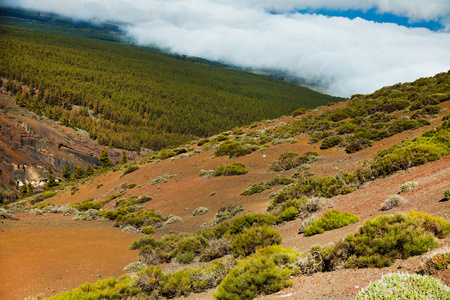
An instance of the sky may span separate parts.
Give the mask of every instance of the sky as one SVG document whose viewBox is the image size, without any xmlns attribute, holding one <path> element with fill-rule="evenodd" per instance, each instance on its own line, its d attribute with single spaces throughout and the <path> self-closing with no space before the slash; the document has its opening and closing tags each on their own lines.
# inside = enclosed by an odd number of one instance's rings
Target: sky
<svg viewBox="0 0 450 300">
<path fill-rule="evenodd" d="M 282 72 L 292 77 L 315 85 L 328 94 L 346 97 L 359 93 L 370 93 L 382 87 L 433 75 L 450 70 L 450 0 L 259 0 L 2 0 L 3 5 L 51 12 L 76 19 L 123 22 L 125 32 L 136 44 L 155 47 L 178 54 L 193 56 L 256 70 L 272 70 Z"/>
</svg>

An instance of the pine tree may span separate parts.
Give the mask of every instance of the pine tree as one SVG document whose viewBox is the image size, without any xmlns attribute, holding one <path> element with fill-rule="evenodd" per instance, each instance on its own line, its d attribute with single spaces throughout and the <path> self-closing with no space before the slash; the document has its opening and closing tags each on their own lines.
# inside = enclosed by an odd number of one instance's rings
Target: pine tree
<svg viewBox="0 0 450 300">
<path fill-rule="evenodd" d="M 63 169 L 62 171 L 62 175 L 64 179 L 64 180 L 69 181 L 71 177 L 70 169 L 69 166 L 66 165 Z"/>
<path fill-rule="evenodd" d="M 86 168 L 85 173 L 86 177 L 90 176 L 94 174 L 94 170 L 92 166 L 89 164 Z"/>
<path fill-rule="evenodd" d="M 23 198 L 27 196 L 27 185 L 23 185 L 20 190 L 20 198 Z"/>
<path fill-rule="evenodd" d="M 84 174 L 82 169 L 81 168 L 81 167 L 75 165 L 74 167 L 73 174 L 73 178 L 76 179 L 80 179 L 84 177 Z"/>
<path fill-rule="evenodd" d="M 28 197 L 33 195 L 34 189 L 32 185 L 30 184 L 32 183 L 28 183 L 27 186 L 27 192 L 26 196 Z"/>
<path fill-rule="evenodd" d="M 111 164 L 111 160 L 109 159 L 107 151 L 103 148 L 100 155 L 99 160 L 102 168 L 109 168 L 110 164 Z"/>
<path fill-rule="evenodd" d="M 127 163 L 128 160 L 126 155 L 126 151 L 124 149 L 122 153 L 121 163 L 123 164 Z"/>
<path fill-rule="evenodd" d="M 60 185 L 58 184 L 60 183 L 56 182 L 55 177 L 53 174 L 53 173 L 51 170 L 49 171 L 48 180 L 44 188 L 45 190 L 50 189 L 53 187 Z"/>
</svg>

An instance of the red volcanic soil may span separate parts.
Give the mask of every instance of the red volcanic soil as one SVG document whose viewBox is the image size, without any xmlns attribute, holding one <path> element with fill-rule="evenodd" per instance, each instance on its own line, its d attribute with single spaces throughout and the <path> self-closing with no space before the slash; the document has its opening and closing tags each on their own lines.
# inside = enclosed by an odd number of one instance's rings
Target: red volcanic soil
<svg viewBox="0 0 450 300">
<path fill-rule="evenodd" d="M 342 149 L 319 150 L 319 144 L 309 145 L 307 135 L 296 136 L 297 143 L 272 146 L 265 151 L 260 151 L 235 159 L 224 157 L 214 157 L 212 150 L 189 157 L 171 159 L 140 165 L 138 171 L 122 176 L 123 171 L 112 172 L 80 184 L 73 195 L 68 188 L 45 201 L 60 204 L 80 202 L 88 198 L 102 200 L 118 192 L 123 183 L 135 183 L 136 187 L 128 190 L 121 198 L 148 195 L 154 198 L 145 205 L 166 216 L 173 214 L 182 218 L 181 222 L 164 226 L 156 231 L 157 237 L 174 232 L 196 231 L 208 225 L 220 207 L 233 204 L 245 206 L 245 213 L 265 213 L 270 202 L 269 196 L 276 188 L 250 196 L 239 196 L 249 185 L 271 179 L 277 174 L 291 176 L 294 171 L 276 173 L 267 171 L 279 155 L 287 151 L 302 153 L 309 151 L 317 151 L 321 159 L 311 164 L 310 170 L 318 176 L 337 174 L 341 170 L 353 170 L 365 160 L 372 159 L 376 152 L 407 138 L 413 138 L 440 122 L 440 118 L 434 118 L 431 125 L 402 133 L 376 143 L 373 147 L 361 151 L 355 154 L 348 154 Z M 71 220 L 72 216 L 67 217 L 50 214 L 36 216 L 18 213 L 19 221 L 4 221 L 0 225 L 1 232 L 0 249 L 0 299 L 19 299 L 40 293 L 49 296 L 61 291 L 74 288 L 87 281 L 92 282 L 102 278 L 124 274 L 123 268 L 129 263 L 137 260 L 137 252 L 128 250 L 128 244 L 140 235 L 122 232 L 109 222 Z M 333 208 L 358 214 L 361 218 L 360 222 L 346 227 L 310 237 L 297 234 L 301 219 L 283 224 L 277 227 L 283 237 L 283 246 L 305 251 L 314 245 L 323 245 L 337 240 L 354 231 L 366 220 L 380 215 L 413 210 L 419 210 L 448 219 L 450 215 L 450 201 L 442 201 L 444 191 L 450 185 L 450 155 L 436 161 L 370 182 L 355 192 L 327 199 L 324 210 L 318 216 Z M 272 299 L 350 299 L 359 290 L 388 272 L 397 271 L 415 271 L 421 263 L 423 258 L 418 257 L 405 261 L 399 261 L 392 267 L 383 269 L 345 270 L 293 278 L 294 287 L 266 297 Z M 248 174 L 240 176 L 202 178 L 197 175 L 202 170 L 212 170 L 223 164 L 228 164 L 237 161 L 243 162 L 249 170 Z M 417 181 L 418 187 L 401 195 L 408 203 L 387 212 L 380 212 L 380 205 L 389 195 L 399 193 L 401 185 L 408 181 Z M 168 174 L 174 175 L 165 183 L 151 185 L 151 179 Z M 212 299 L 212 290 L 206 293 L 189 295 L 188 299 Z M 200 206 L 208 207 L 209 212 L 201 216 L 193 216 L 191 211 Z M 441 116 L 448 112 L 450 102 L 443 102 Z M 442 278 L 448 278 L 449 273 L 443 273 Z M 290 118 L 281 121 L 289 122 Z"/>
<path fill-rule="evenodd" d="M 64 290 L 71 289 L 86 282 L 94 282 L 100 279 L 124 274 L 123 268 L 130 263 L 137 260 L 136 252 L 128 250 L 128 246 L 136 236 L 134 234 L 121 232 L 120 229 L 112 227 L 110 222 L 84 222 L 74 221 L 69 217 L 53 214 L 37 216 L 26 214 L 16 214 L 20 221 L 3 220 L 0 224 L 1 239 L 0 244 L 0 299 L 22 299 L 28 296 L 42 293 L 46 296 L 50 296 Z"/>
</svg>

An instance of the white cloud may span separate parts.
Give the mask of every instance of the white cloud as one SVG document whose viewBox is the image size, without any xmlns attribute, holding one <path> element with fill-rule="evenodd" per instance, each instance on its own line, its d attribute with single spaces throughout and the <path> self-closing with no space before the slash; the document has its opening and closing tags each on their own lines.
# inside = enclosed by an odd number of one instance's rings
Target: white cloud
<svg viewBox="0 0 450 300">
<path fill-rule="evenodd" d="M 379 24 L 357 18 L 353 20 L 340 17 L 328 17 L 317 15 L 305 15 L 296 13 L 270 14 L 267 10 L 288 12 L 294 9 L 326 7 L 336 9 L 368 9 L 375 6 L 384 11 L 393 11 L 421 18 L 434 18 L 445 11 L 447 0 L 438 1 L 394 1 L 382 0 L 362 1 L 352 0 L 342 1 L 322 0 L 314 1 L 294 0 L 290 1 L 248 0 L 135 0 L 131 1 L 119 0 L 80 0 L 62 4 L 60 0 L 14 0 L 25 7 L 51 11 L 76 18 L 92 18 L 127 22 L 126 32 L 140 44 L 157 46 L 175 52 L 257 69 L 265 68 L 282 70 L 299 78 L 319 83 L 328 92 L 336 95 L 347 96 L 356 93 L 369 93 L 383 86 L 427 76 L 450 69 L 450 33 L 408 28 L 392 24 Z"/>
</svg>

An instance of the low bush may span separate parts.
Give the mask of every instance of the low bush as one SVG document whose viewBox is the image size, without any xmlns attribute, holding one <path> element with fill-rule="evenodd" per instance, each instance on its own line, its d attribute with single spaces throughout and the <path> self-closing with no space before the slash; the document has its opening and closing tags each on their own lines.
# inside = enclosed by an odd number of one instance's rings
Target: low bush
<svg viewBox="0 0 450 300">
<path fill-rule="evenodd" d="M 305 229 L 306 228 L 314 221 L 318 219 L 316 216 L 312 216 L 308 218 L 302 222 L 299 228 L 299 234 L 304 233 Z"/>
<path fill-rule="evenodd" d="M 398 258 L 406 259 L 411 256 L 419 255 L 434 248 L 438 245 L 433 236 L 444 237 L 450 233 L 450 223 L 440 218 L 435 218 L 423 213 L 412 212 L 407 214 L 396 214 L 393 216 L 381 216 L 371 220 L 367 220 L 362 227 L 359 228 L 356 234 L 349 234 L 339 246 L 341 249 L 345 248 L 346 256 L 346 260 L 345 264 L 349 267 L 382 267 L 391 265 L 393 261 Z M 442 232 L 437 228 L 445 228 Z"/>
<path fill-rule="evenodd" d="M 122 177 L 133 172 L 137 171 L 139 168 L 139 166 L 137 165 L 132 165 L 128 167 L 127 167 L 121 176 Z"/>
<path fill-rule="evenodd" d="M 450 265 L 450 249 L 448 246 L 434 251 L 428 255 L 426 260 L 423 266 L 419 272 L 419 274 L 426 275 L 431 275 L 435 274 L 439 271 L 446 268 Z"/>
<path fill-rule="evenodd" d="M 129 272 L 139 272 L 145 269 L 146 268 L 146 264 L 141 261 L 137 261 L 129 264 L 124 268 L 124 271 Z"/>
<path fill-rule="evenodd" d="M 271 187 L 263 183 L 255 183 L 257 184 L 253 184 L 246 189 L 245 191 L 240 194 L 244 196 L 249 196 L 258 193 L 260 193 L 270 188 Z"/>
<path fill-rule="evenodd" d="M 231 244 L 231 249 L 235 257 L 239 256 L 244 257 L 256 252 L 258 249 L 266 247 L 272 245 L 277 244 L 281 244 L 281 235 L 276 229 L 266 226 L 252 228 L 242 233 L 238 234 Z"/>
<path fill-rule="evenodd" d="M 243 206 L 229 205 L 230 206 L 221 207 L 218 212 L 211 221 L 209 225 L 212 226 L 216 225 L 224 221 L 233 217 L 237 214 L 242 211 L 244 211 L 244 207 Z"/>
<path fill-rule="evenodd" d="M 444 192 L 444 197 L 448 200 L 450 200 L 450 188 L 448 189 Z"/>
<path fill-rule="evenodd" d="M 303 156 L 299 156 L 299 154 L 294 152 L 286 152 L 282 154 L 281 154 L 275 162 L 271 164 L 270 171 L 276 171 L 278 172 L 292 169 L 306 163 L 312 162 L 318 159 L 317 153 L 313 152 L 306 152 Z"/>
<path fill-rule="evenodd" d="M 150 184 L 153 185 L 157 184 L 164 183 L 168 182 L 171 177 L 176 176 L 169 173 L 162 176 L 158 176 L 151 180 L 150 179 Z"/>
<path fill-rule="evenodd" d="M 42 193 L 41 194 L 34 198 L 29 201 L 31 205 L 33 205 L 39 202 L 41 202 L 56 195 L 58 193 L 55 191 L 46 191 Z"/>
<path fill-rule="evenodd" d="M 283 209 L 277 217 L 277 221 L 275 222 L 280 223 L 294 220 L 299 214 L 298 208 L 291 206 L 289 208 Z"/>
<path fill-rule="evenodd" d="M 142 248 L 148 245 L 152 246 L 153 247 L 158 245 L 158 241 L 156 241 L 154 237 L 148 235 L 137 239 L 135 239 L 129 247 L 130 250 L 134 250 Z"/>
<path fill-rule="evenodd" d="M 306 113 L 307 111 L 307 109 L 305 108 L 300 108 L 296 110 L 292 113 L 292 117 L 295 117 Z"/>
<path fill-rule="evenodd" d="M 98 281 L 95 283 L 86 283 L 81 285 L 77 288 L 71 291 L 64 292 L 57 295 L 51 297 L 46 299 L 56 300 L 77 299 L 124 299 L 136 297 L 141 294 L 141 290 L 133 284 L 134 279 L 128 276 L 124 276 L 120 279 L 110 278 Z"/>
<path fill-rule="evenodd" d="M 405 299 L 427 299 L 431 300 L 446 299 L 450 299 L 450 288 L 437 279 L 431 277 L 418 275 L 419 274 L 392 274 L 392 273 L 383 276 L 381 280 L 373 282 L 365 289 L 359 292 L 354 300 L 384 299 L 388 300 Z"/>
<path fill-rule="evenodd" d="M 248 154 L 252 152 L 253 151 L 245 147 L 240 143 L 232 140 L 228 140 L 221 143 L 218 149 L 215 150 L 214 155 L 218 157 L 227 155 L 231 158 L 232 157 L 237 157 L 242 156 Z"/>
<path fill-rule="evenodd" d="M 401 194 L 402 193 L 406 192 L 416 187 L 419 184 L 416 182 L 411 181 L 407 182 L 401 185 L 400 190 Z"/>
<path fill-rule="evenodd" d="M 382 211 L 386 211 L 399 206 L 406 202 L 405 201 L 402 197 L 401 197 L 397 195 L 390 195 L 381 205 L 381 209 Z"/>
<path fill-rule="evenodd" d="M 194 252 L 192 251 L 186 251 L 188 252 L 178 253 L 176 256 L 176 261 L 181 264 L 188 264 L 194 261 L 196 256 Z"/>
<path fill-rule="evenodd" d="M 73 203 L 71 206 L 79 211 L 86 211 L 92 209 L 96 210 L 100 210 L 107 202 L 110 202 L 107 200 L 94 202 L 94 198 L 90 198 L 85 200 L 80 203 Z"/>
<path fill-rule="evenodd" d="M 147 235 L 155 233 L 155 230 L 153 226 L 146 226 L 141 228 L 141 232 L 144 234 L 148 234 Z"/>
<path fill-rule="evenodd" d="M 220 142 L 223 141 L 228 140 L 229 138 L 228 136 L 224 135 L 220 134 L 222 135 L 218 135 L 216 139 L 216 141 Z"/>
<path fill-rule="evenodd" d="M 325 138 L 322 142 L 320 149 L 324 150 L 327 149 L 331 148 L 344 143 L 345 141 L 345 139 L 343 137 L 339 136 L 330 136 L 332 137 Z"/>
<path fill-rule="evenodd" d="M 244 164 L 240 162 L 236 162 L 231 164 L 218 167 L 212 174 L 212 176 L 216 177 L 217 176 L 227 176 L 242 175 L 246 174 L 250 170 L 246 169 L 246 168 Z"/>
<path fill-rule="evenodd" d="M 217 291 L 214 295 L 215 298 L 219 300 L 238 299 L 252 299 L 262 294 L 271 294 L 277 292 L 282 289 L 290 286 L 293 284 L 288 279 L 291 274 L 291 270 L 288 268 L 284 268 L 280 269 L 273 258 L 273 253 L 268 254 L 261 254 L 243 261 L 226 276 L 220 284 Z"/>
<path fill-rule="evenodd" d="M 143 227 L 149 226 L 153 226 L 154 228 L 161 227 L 161 223 L 164 221 L 161 215 L 157 213 L 152 209 L 145 211 L 141 211 L 134 213 L 128 213 L 126 210 L 124 214 L 120 214 L 125 210 L 116 210 L 117 214 L 114 216 L 114 212 L 111 216 L 107 214 L 101 214 L 101 216 L 108 218 L 110 217 L 116 217 L 116 221 L 114 225 L 120 227 L 124 227 L 129 225 L 139 229 Z"/>
<path fill-rule="evenodd" d="M 211 141 L 207 138 L 203 139 L 202 139 L 197 142 L 197 145 L 200 146 L 201 146 Z"/>
<path fill-rule="evenodd" d="M 170 224 L 177 223 L 183 220 L 182 219 L 182 218 L 178 216 L 172 215 L 170 215 L 167 220 L 166 223 L 166 224 Z"/>
<path fill-rule="evenodd" d="M 138 197 L 134 196 L 129 199 L 123 199 L 116 201 L 115 206 L 117 207 L 124 208 L 131 207 L 135 205 L 138 205 L 146 203 L 152 200 L 152 198 L 148 196 L 146 196 Z"/>
<path fill-rule="evenodd" d="M 199 207 L 195 209 L 192 214 L 194 215 L 192 216 L 196 216 L 203 215 L 209 212 L 209 209 L 205 207 Z"/>
<path fill-rule="evenodd" d="M 304 232 L 304 236 L 309 236 L 322 233 L 325 231 L 327 231 L 343 227 L 345 226 L 359 221 L 360 218 L 356 215 L 349 213 L 345 212 L 341 212 L 337 210 L 332 210 L 325 213 L 323 217 L 316 220 L 312 222 L 309 226 L 305 228 Z"/>
</svg>

